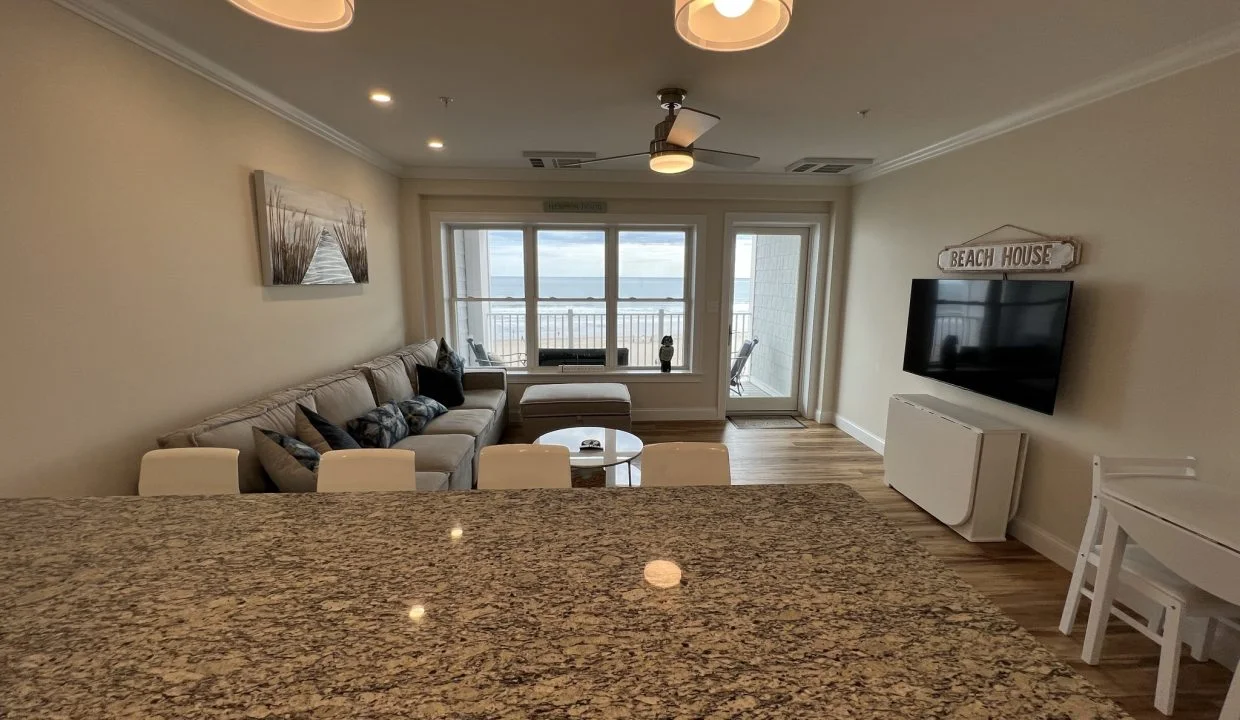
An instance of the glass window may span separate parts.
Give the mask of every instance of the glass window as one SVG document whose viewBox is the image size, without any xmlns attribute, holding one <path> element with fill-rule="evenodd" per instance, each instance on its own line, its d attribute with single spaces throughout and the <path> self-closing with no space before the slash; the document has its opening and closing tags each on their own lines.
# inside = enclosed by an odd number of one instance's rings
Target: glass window
<svg viewBox="0 0 1240 720">
<path fill-rule="evenodd" d="M 673 368 L 688 368 L 691 328 L 689 286 L 690 229 L 686 228 L 611 226 L 594 227 L 544 226 L 493 228 L 452 228 L 450 256 L 452 263 L 451 301 L 457 343 L 471 366 L 539 369 L 570 365 L 651 369 L 659 367 L 662 339 L 669 336 L 674 349 Z M 526 278 L 535 277 L 536 293 L 525 295 Z M 533 241 L 532 258 L 525 253 L 525 238 Z"/>
</svg>

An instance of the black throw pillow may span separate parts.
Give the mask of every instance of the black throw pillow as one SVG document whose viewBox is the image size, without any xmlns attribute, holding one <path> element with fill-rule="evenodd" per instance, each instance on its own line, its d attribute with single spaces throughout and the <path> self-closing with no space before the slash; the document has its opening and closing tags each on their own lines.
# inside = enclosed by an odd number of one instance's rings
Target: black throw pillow
<svg viewBox="0 0 1240 720">
<path fill-rule="evenodd" d="M 416 368 L 417 373 L 419 393 L 438 401 L 448 407 L 457 407 L 464 403 L 464 391 L 461 377 L 449 372 L 419 364 Z"/>
<path fill-rule="evenodd" d="M 336 450 L 357 449 L 361 447 L 355 439 L 344 429 L 335 425 L 318 413 L 298 403 L 295 420 L 295 426 L 297 438 L 310 446 L 320 453 Z"/>
</svg>

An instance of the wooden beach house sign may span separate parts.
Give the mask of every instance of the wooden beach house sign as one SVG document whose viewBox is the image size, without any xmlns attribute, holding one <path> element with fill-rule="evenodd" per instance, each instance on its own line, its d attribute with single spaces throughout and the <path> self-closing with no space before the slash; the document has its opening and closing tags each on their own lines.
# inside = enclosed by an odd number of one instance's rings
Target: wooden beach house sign
<svg viewBox="0 0 1240 720">
<path fill-rule="evenodd" d="M 956 273 L 983 272 L 993 273 L 1036 272 L 1062 272 L 1078 264 L 1080 257 L 1080 244 L 1075 238 L 1044 235 L 1013 226 L 1005 225 L 962 244 L 945 248 L 938 256 L 938 266 L 942 271 Z M 1038 237 L 978 242 L 984 238 L 1009 228 L 1034 234 Z"/>
</svg>

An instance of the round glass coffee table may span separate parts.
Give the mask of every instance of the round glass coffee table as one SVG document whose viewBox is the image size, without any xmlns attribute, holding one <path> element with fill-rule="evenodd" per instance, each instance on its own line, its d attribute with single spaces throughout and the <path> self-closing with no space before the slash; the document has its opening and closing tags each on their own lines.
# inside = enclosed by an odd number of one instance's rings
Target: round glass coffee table
<svg viewBox="0 0 1240 720">
<path fill-rule="evenodd" d="M 574 427 L 553 431 L 542 435 L 535 440 L 535 444 L 546 445 L 558 445 L 568 448 L 570 455 L 570 467 L 580 469 L 605 468 L 609 485 L 615 485 L 615 467 L 624 463 L 628 468 L 628 485 L 632 486 L 632 461 L 640 455 L 644 447 L 642 440 L 627 431 L 598 427 Z M 599 440 L 602 446 L 602 450 L 582 450 L 581 443 L 587 439 Z"/>
</svg>

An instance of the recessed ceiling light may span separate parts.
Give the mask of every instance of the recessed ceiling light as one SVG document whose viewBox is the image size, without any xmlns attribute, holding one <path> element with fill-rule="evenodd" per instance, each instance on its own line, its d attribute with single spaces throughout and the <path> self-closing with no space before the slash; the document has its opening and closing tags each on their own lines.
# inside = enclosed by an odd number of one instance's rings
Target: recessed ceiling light
<svg viewBox="0 0 1240 720">
<path fill-rule="evenodd" d="M 304 0 L 229 0 L 233 5 L 254 16 L 266 21 L 289 29 L 312 32 L 330 32 L 344 29 L 353 23 L 355 0 L 315 0 L 311 3 Z"/>
<path fill-rule="evenodd" d="M 385 90 L 376 89 L 370 93 L 369 97 L 372 102 L 379 105 L 387 105 L 391 103 L 393 99 L 391 93 Z"/>
<path fill-rule="evenodd" d="M 427 147 L 434 150 L 442 150 L 445 146 L 444 142 L 440 139 L 436 138 L 433 138 L 427 141 Z"/>
</svg>

